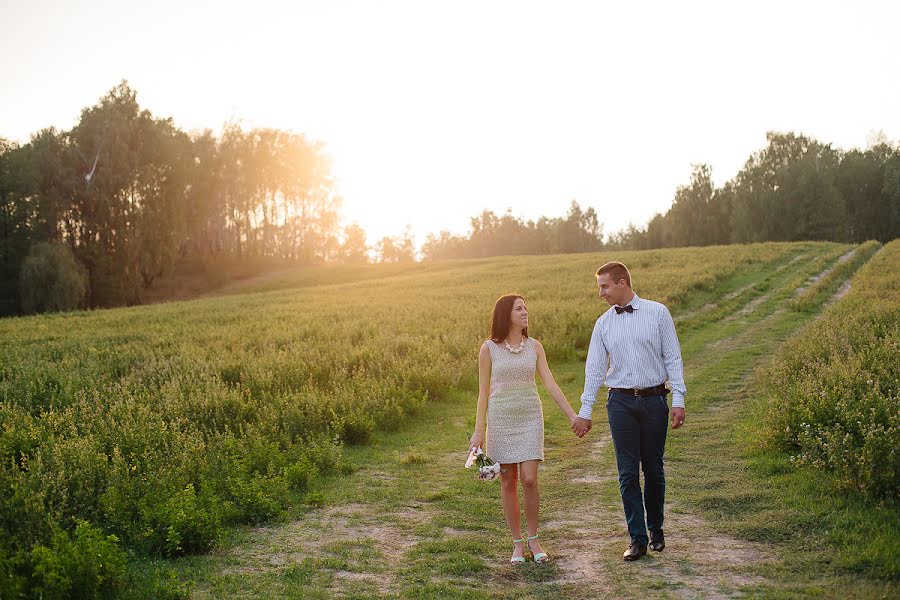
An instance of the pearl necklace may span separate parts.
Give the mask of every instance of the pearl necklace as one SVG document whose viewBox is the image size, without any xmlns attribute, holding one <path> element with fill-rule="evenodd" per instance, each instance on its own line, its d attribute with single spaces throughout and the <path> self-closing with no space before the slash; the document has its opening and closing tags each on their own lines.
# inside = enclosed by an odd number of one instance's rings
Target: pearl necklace
<svg viewBox="0 0 900 600">
<path fill-rule="evenodd" d="M 525 343 L 527 338 L 523 337 L 522 341 L 518 346 L 514 348 L 507 342 L 505 344 L 505 348 L 510 352 L 514 354 L 518 354 L 524 349 Z"/>
</svg>

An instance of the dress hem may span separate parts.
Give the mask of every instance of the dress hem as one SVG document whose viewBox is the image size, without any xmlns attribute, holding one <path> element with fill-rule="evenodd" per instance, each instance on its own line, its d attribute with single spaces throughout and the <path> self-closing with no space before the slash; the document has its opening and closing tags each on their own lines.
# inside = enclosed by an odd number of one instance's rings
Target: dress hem
<svg viewBox="0 0 900 600">
<path fill-rule="evenodd" d="M 518 464 L 529 461 L 533 460 L 537 460 L 541 462 L 545 462 L 545 459 L 541 457 L 533 457 L 531 458 L 526 458 L 518 460 L 512 460 L 493 459 L 495 463 L 504 464 Z"/>
</svg>

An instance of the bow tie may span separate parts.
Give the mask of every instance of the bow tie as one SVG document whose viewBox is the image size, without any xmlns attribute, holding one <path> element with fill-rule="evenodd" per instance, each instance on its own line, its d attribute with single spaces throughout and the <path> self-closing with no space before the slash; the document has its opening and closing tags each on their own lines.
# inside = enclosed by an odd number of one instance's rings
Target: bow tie
<svg viewBox="0 0 900 600">
<path fill-rule="evenodd" d="M 614 307 L 617 314 L 621 314 L 624 312 L 632 313 L 634 310 L 633 306 L 629 305 L 622 307 L 621 307 L 617 305 Z"/>
</svg>

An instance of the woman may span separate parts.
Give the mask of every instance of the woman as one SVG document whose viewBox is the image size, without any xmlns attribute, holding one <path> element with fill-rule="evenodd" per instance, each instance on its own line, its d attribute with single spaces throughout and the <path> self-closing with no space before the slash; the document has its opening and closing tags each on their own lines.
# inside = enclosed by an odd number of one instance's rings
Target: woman
<svg viewBox="0 0 900 600">
<path fill-rule="evenodd" d="M 551 374 L 543 347 L 536 339 L 528 337 L 528 315 L 524 298 L 515 294 L 502 296 L 494 305 L 490 339 L 484 342 L 479 352 L 479 394 L 477 404 L 475 432 L 470 441 L 470 447 L 481 447 L 485 440 L 485 425 L 487 425 L 486 455 L 501 465 L 501 499 L 506 520 L 513 538 L 514 546 L 511 562 L 518 565 L 525 562 L 523 540 L 521 536 L 519 502 L 517 484 L 521 480 L 528 536 L 527 543 L 535 562 L 542 563 L 549 559 L 538 540 L 539 493 L 537 481 L 538 462 L 544 460 L 543 443 L 544 427 L 542 409 L 535 383 L 535 370 L 539 374 L 545 388 L 573 425 L 577 417 Z"/>
</svg>

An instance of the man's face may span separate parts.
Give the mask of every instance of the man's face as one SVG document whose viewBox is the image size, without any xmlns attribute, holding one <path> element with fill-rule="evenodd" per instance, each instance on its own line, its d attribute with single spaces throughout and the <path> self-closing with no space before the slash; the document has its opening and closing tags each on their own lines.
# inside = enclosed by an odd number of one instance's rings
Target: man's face
<svg viewBox="0 0 900 600">
<path fill-rule="evenodd" d="M 617 282 L 613 282 L 609 273 L 604 273 L 597 276 L 598 290 L 600 298 L 604 300 L 610 305 L 620 304 L 627 299 L 628 293 L 628 287 L 624 279 L 621 279 Z"/>
</svg>

